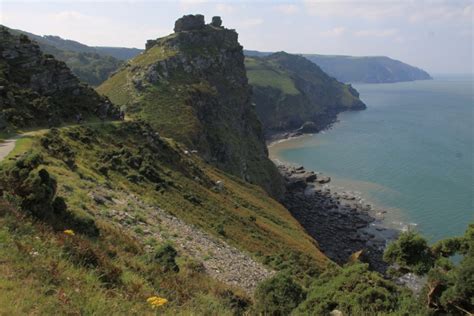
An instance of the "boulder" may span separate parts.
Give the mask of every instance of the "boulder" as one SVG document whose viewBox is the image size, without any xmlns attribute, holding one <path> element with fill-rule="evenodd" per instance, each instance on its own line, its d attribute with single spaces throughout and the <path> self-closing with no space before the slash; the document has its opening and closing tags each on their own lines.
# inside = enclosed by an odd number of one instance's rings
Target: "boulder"
<svg viewBox="0 0 474 316">
<path fill-rule="evenodd" d="M 212 19 L 211 25 L 215 27 L 221 27 L 222 25 L 222 21 L 221 17 L 217 16 L 214 16 Z"/>
<path fill-rule="evenodd" d="M 205 24 L 204 16 L 199 14 L 195 14 L 197 15 L 185 15 L 177 20 L 176 19 L 174 30 L 175 33 L 186 31 L 200 30 L 204 28 Z"/>
</svg>

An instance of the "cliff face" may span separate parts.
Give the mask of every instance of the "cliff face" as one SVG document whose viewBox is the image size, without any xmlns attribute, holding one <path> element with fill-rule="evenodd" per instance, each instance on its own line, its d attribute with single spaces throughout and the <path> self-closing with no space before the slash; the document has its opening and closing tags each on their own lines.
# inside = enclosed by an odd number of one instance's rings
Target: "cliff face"
<svg viewBox="0 0 474 316">
<path fill-rule="evenodd" d="M 220 19 L 214 19 L 211 24 L 204 24 L 204 16 L 184 16 L 176 22 L 175 33 L 163 38 L 147 41 L 146 51 L 130 61 L 127 65 L 99 87 L 98 91 L 110 97 L 112 101 L 125 106 L 130 116 L 148 121 L 163 134 L 185 144 L 188 148 L 197 150 L 206 160 L 216 166 L 249 182 L 259 184 L 274 196 L 279 196 L 283 190 L 283 183 L 275 167 L 268 158 L 262 130 L 254 108 L 251 104 L 251 89 L 248 84 L 244 64 L 244 56 L 235 31 L 222 27 Z"/>
<path fill-rule="evenodd" d="M 347 110 L 362 110 L 366 108 L 365 104 L 360 100 L 357 91 L 349 85 L 342 84 L 322 71 L 318 66 L 303 57 L 282 52 L 263 57 L 247 57 L 246 62 L 247 71 L 250 82 L 253 87 L 253 100 L 256 105 L 257 112 L 267 134 L 286 132 L 298 130 L 302 132 L 315 132 L 325 128 L 336 119 L 338 113 Z"/>
<path fill-rule="evenodd" d="M 94 116 L 104 117 L 115 117 L 118 112 L 108 99 L 100 96 L 91 88 L 81 83 L 71 72 L 67 66 L 50 55 L 44 55 L 37 44 L 33 43 L 26 35 L 14 36 L 6 28 L 2 27 L 0 33 L 0 130 L 10 127 L 21 127 L 41 125 L 45 124 L 52 125 L 58 124 L 64 121 L 71 120 L 80 113 L 84 117 Z"/>
</svg>

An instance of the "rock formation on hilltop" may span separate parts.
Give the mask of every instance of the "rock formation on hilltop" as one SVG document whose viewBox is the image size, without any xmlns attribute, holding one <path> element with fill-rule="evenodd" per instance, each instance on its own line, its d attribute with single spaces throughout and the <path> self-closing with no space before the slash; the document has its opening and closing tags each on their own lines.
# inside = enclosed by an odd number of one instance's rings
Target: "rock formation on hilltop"
<svg viewBox="0 0 474 316">
<path fill-rule="evenodd" d="M 112 117 L 117 116 L 118 112 L 117 108 L 111 104 L 108 99 L 99 95 L 90 87 L 79 82 L 78 78 L 73 75 L 65 63 L 58 61 L 51 55 L 44 55 L 37 44 L 33 42 L 25 35 L 14 36 L 3 26 L 0 31 L 0 129 L 44 125 L 55 125 L 68 120 L 72 120 L 79 114 L 85 117 L 93 116 L 104 117 Z"/>
<path fill-rule="evenodd" d="M 98 88 L 99 91 L 110 97 L 112 101 L 125 107 L 130 116 L 148 121 L 164 135 L 183 143 L 191 149 L 195 149 L 209 162 L 227 172 L 253 183 L 259 184 L 275 196 L 279 196 L 283 190 L 283 182 L 275 167 L 269 159 L 260 123 L 251 102 L 251 89 L 247 80 L 242 47 L 238 41 L 238 35 L 235 31 L 221 27 L 223 21 L 218 17 L 214 17 L 212 24 L 205 24 L 203 15 L 186 15 L 176 21 L 174 34 L 147 42 L 145 52 L 133 59 L 123 68 Z"/>
</svg>

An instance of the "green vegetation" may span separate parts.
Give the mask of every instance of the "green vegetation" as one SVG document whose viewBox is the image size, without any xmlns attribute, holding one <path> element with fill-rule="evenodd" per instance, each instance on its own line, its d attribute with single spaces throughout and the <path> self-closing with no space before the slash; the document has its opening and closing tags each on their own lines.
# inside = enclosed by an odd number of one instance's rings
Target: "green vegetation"
<svg viewBox="0 0 474 316">
<path fill-rule="evenodd" d="M 285 269 L 297 278 L 305 278 L 300 267 L 321 271 L 329 262 L 301 227 L 281 205 L 267 196 L 262 190 L 211 167 L 197 157 L 184 154 L 181 145 L 157 136 L 151 128 L 141 123 L 130 123 L 66 127 L 31 137 L 22 150 L 0 164 L 1 175 L 0 190 L 3 194 L 0 218 L 2 243 L 0 289 L 4 294 L 0 299 L 1 312 L 13 314 L 35 312 L 40 314 L 57 313 L 121 314 L 132 311 L 137 314 L 149 314 L 153 312 L 145 299 L 156 294 L 171 301 L 158 310 L 166 315 L 186 314 L 191 312 L 199 314 L 228 315 L 238 314 L 250 308 L 250 299 L 243 293 L 211 279 L 194 259 L 181 255 L 165 240 L 159 241 L 140 229 L 142 221 L 151 221 L 153 217 L 151 210 L 138 205 L 130 196 L 137 196 L 149 206 L 158 206 L 217 237 L 250 253 L 259 261 L 266 261 L 271 266 L 285 268 L 273 256 L 299 253 L 292 260 L 297 269 Z M 111 215 L 110 209 L 124 210 L 135 219 L 117 219 Z M 225 182 L 225 190 L 221 192 L 213 189 L 217 179 Z M 224 236 L 214 229 L 220 224 L 225 231 Z M 71 228 L 76 235 L 68 236 L 64 231 Z M 160 234 L 166 236 L 166 227 L 159 227 Z M 27 291 L 22 290 L 24 283 L 29 285 Z M 32 301 L 41 303 L 33 306 Z"/>
<path fill-rule="evenodd" d="M 37 45 L 24 35 L 16 36 L 10 33 L 8 29 L 0 27 L 0 41 L 5 58 L 0 59 L 0 84 L 2 88 L 0 92 L 1 97 L 0 106 L 0 130 L 6 134 L 18 128 L 41 126 L 56 126 L 66 121 L 74 120 L 77 115 L 81 115 L 84 119 L 95 117 L 108 117 L 117 115 L 117 109 L 109 103 L 107 99 L 98 95 L 93 89 L 80 83 L 77 78 L 72 75 L 65 64 L 56 60 L 52 56 L 42 54 Z"/>
<path fill-rule="evenodd" d="M 148 43 L 148 49 L 128 62 L 127 65 L 98 87 L 97 91 L 109 97 L 111 101 L 125 109 L 128 117 L 148 122 L 161 134 L 185 145 L 189 151 L 197 150 L 202 157 L 213 165 L 251 183 L 260 185 L 274 197 L 280 197 L 283 191 L 283 182 L 273 163 L 268 159 L 260 123 L 250 101 L 250 90 L 246 81 L 243 60 L 235 53 L 241 51 L 241 47 L 237 41 L 237 35 L 233 30 L 206 28 L 200 31 L 175 33 Z"/>
<path fill-rule="evenodd" d="M 439 241 L 430 247 L 427 244 L 426 240 L 414 232 L 407 232 L 401 235 L 399 239 L 387 248 L 384 258 L 391 263 L 396 263 L 399 267 L 398 272 L 413 272 L 420 275 L 427 275 L 428 279 L 424 292 L 426 299 L 425 305 L 441 314 L 456 315 L 464 315 L 474 310 L 474 224 L 470 224 L 464 236 L 451 238 Z M 454 264 L 449 258 L 455 255 L 461 256 L 460 263 Z"/>
<path fill-rule="evenodd" d="M 294 309 L 305 299 L 305 294 L 301 286 L 292 280 L 292 278 L 281 273 L 261 283 L 258 288 L 255 294 L 256 305 L 255 306 L 255 310 L 258 314 L 269 315 L 289 315 L 293 309 Z"/>
<path fill-rule="evenodd" d="M 53 56 L 58 60 L 63 61 L 80 80 L 93 86 L 97 86 L 107 79 L 110 75 L 119 68 L 123 63 L 122 59 L 118 58 L 106 53 L 110 51 L 108 48 L 101 49 L 92 47 L 73 41 L 63 39 L 57 36 L 41 36 L 19 30 L 9 30 L 14 34 L 18 35 L 22 34 L 26 36 L 37 43 L 45 54 L 49 54 Z M 111 50 L 116 54 L 116 50 Z"/>
<path fill-rule="evenodd" d="M 252 86 L 267 87 L 271 87 L 281 91 L 285 94 L 292 95 L 297 95 L 301 92 L 296 88 L 292 79 L 289 74 L 280 68 L 276 64 L 271 62 L 267 63 L 260 59 L 246 57 L 245 64 L 249 81 Z"/>
<path fill-rule="evenodd" d="M 295 310 L 295 315 L 327 315 L 335 309 L 340 311 L 345 315 L 421 315 L 426 314 L 426 310 L 418 303 L 409 290 L 398 287 L 393 283 L 385 279 L 379 274 L 369 270 L 367 264 L 356 263 L 343 268 L 328 269 L 328 271 L 316 278 L 313 284 L 309 288 L 306 300 Z"/>
<path fill-rule="evenodd" d="M 253 101 L 256 105 L 256 110 L 266 132 L 270 134 L 276 132 L 283 132 L 295 130 L 307 123 L 304 132 L 313 132 L 324 128 L 335 119 L 336 114 L 341 111 L 364 109 L 365 105 L 359 100 L 357 92 L 350 86 L 341 83 L 325 74 L 319 67 L 302 57 L 281 52 L 264 57 L 246 57 L 245 62 L 249 82 L 253 87 Z"/>
</svg>

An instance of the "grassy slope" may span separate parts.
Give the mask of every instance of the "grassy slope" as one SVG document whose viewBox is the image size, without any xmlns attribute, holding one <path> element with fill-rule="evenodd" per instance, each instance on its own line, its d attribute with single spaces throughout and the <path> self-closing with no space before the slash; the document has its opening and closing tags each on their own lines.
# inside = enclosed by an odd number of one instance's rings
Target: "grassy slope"
<svg viewBox="0 0 474 316">
<path fill-rule="evenodd" d="M 329 262 L 286 209 L 257 187 L 245 183 L 205 164 L 198 157 L 185 155 L 181 146 L 168 139 L 154 160 L 154 166 L 169 185 L 156 190 L 156 184 L 146 180 L 136 184 L 127 179 L 126 175 L 137 171 L 129 168 L 126 173 L 110 170 L 107 177 L 96 169 L 102 163 L 99 158 L 104 153 L 123 151 L 138 155 L 137 148 L 147 145 L 142 134 L 128 128 L 132 123 L 122 123 L 80 127 L 61 128 L 60 138 L 75 154 L 75 168 L 71 169 L 56 154 L 48 153 L 39 143 L 40 135 L 29 138 L 16 149 L 14 159 L 26 151 L 39 151 L 45 159 L 40 168 L 45 167 L 58 181 L 58 195 L 63 196 L 72 212 L 94 218 L 101 231 L 101 237 L 97 239 L 75 236 L 90 247 L 104 250 L 108 262 L 122 271 L 118 284 L 104 285 L 98 275 L 99 268 L 87 268 L 73 263 L 67 252 L 63 234 L 39 223 L 33 224 L 27 219 L 17 220 L 21 213 L 3 205 L 0 218 L 1 262 L 0 290 L 5 294 L 0 299 L 13 304 L 0 304 L 2 313 L 34 313 L 45 314 L 53 312 L 120 313 L 128 311 L 144 314 L 151 312 L 145 301 L 146 297 L 157 293 L 168 298 L 171 302 L 163 311 L 170 315 L 190 311 L 214 314 L 225 314 L 231 311 L 222 295 L 227 287 L 200 273 L 195 273 L 188 266 L 191 258 L 180 258 L 181 271 L 175 275 L 164 274 L 156 275 L 149 261 L 150 257 L 143 249 L 147 243 L 155 248 L 162 244 L 137 229 L 138 222 L 119 228 L 110 218 L 111 208 L 119 209 L 120 205 L 106 206 L 97 204 L 91 196 L 90 192 L 106 192 L 112 198 L 121 199 L 133 195 L 149 205 L 155 205 L 249 253 L 258 260 L 276 269 L 288 269 L 296 276 L 301 276 L 304 270 L 322 270 Z M 129 201 L 122 207 L 138 219 L 151 216 Z M 225 189 L 220 193 L 213 190 L 211 184 L 218 180 L 224 181 Z M 86 144 L 75 138 L 89 136 Z M 15 160 L 7 160 L 1 163 L 5 168 Z M 194 196 L 200 203 L 192 202 L 188 196 Z M 201 175 L 201 180 L 195 180 L 194 172 Z"/>
<path fill-rule="evenodd" d="M 254 88 L 253 100 L 257 105 L 257 112 L 266 130 L 289 130 L 299 128 L 305 121 L 314 121 L 322 126 L 326 123 L 319 122 L 324 120 L 325 113 L 344 108 L 349 109 L 355 106 L 359 106 L 360 100 L 350 92 L 349 86 L 340 83 L 326 74 L 318 67 L 302 57 L 281 52 L 261 58 L 253 57 L 246 57 L 245 61 L 249 82 Z"/>
<path fill-rule="evenodd" d="M 279 69 L 276 64 L 270 64 L 266 63 L 261 60 L 254 58 L 247 57 L 245 60 L 245 64 L 249 81 L 251 85 L 263 87 L 271 87 L 280 90 L 284 93 L 290 95 L 296 95 L 300 93 L 295 86 L 293 80 L 289 76 L 283 69 Z"/>
</svg>

